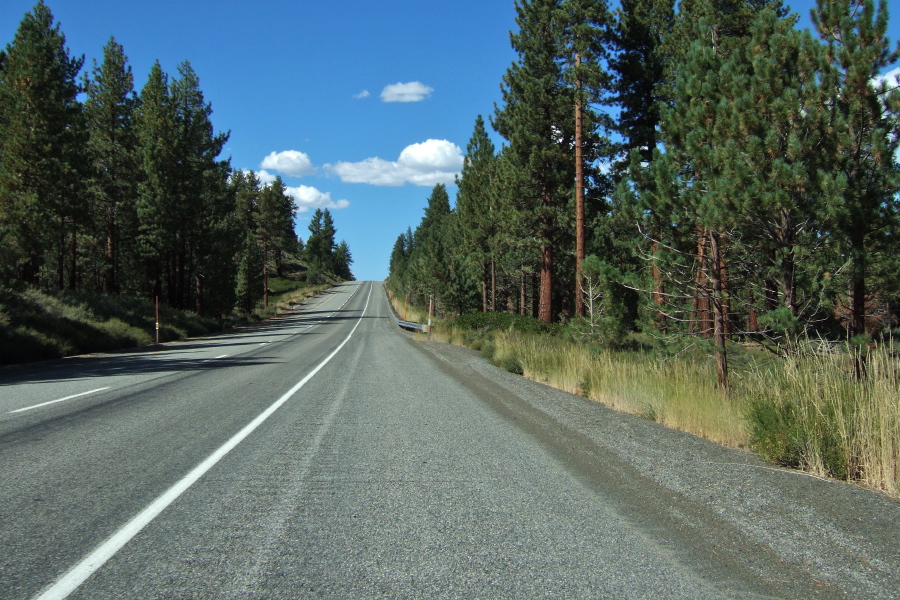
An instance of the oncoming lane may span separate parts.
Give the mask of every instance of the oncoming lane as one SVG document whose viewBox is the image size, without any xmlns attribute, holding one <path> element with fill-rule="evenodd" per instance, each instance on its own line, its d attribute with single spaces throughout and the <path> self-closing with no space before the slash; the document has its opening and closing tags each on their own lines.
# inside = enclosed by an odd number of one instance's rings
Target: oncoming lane
<svg viewBox="0 0 900 600">
<path fill-rule="evenodd" d="M 0 597 L 29 598 L 60 576 L 225 445 L 281 398 L 318 365 L 341 344 L 360 317 L 370 285 L 348 283 L 296 313 L 249 331 L 167 345 L 167 351 L 139 352 L 57 361 L 0 377 L 3 408 L 34 408 L 16 413 L 4 411 L 0 420 L 0 543 L 4 550 L 0 559 Z M 22 389 L 42 389 L 41 402 L 15 400 Z M 66 386 L 81 386 L 84 391 L 66 394 L 78 397 L 52 396 Z M 258 339 L 271 342 L 260 347 Z"/>
</svg>

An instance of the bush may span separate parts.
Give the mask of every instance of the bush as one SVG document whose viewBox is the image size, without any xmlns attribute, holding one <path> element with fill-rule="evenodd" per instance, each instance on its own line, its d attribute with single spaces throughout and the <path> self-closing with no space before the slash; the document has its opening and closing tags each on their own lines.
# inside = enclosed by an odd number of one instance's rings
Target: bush
<svg viewBox="0 0 900 600">
<path fill-rule="evenodd" d="M 847 479 L 857 474 L 850 472 L 850 457 L 842 432 L 842 424 L 847 415 L 839 416 L 832 405 L 819 406 L 806 402 L 781 399 L 761 398 L 750 401 L 748 409 L 751 447 L 764 458 L 778 465 L 818 472 L 840 479 Z"/>
</svg>

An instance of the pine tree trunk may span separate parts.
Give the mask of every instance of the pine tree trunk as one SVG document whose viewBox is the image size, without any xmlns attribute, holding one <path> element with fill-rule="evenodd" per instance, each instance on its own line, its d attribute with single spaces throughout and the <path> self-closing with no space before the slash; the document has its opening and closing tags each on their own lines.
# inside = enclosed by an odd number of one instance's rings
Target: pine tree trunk
<svg viewBox="0 0 900 600">
<path fill-rule="evenodd" d="M 482 312 L 487 314 L 488 310 L 488 268 L 487 263 L 482 263 Z"/>
<path fill-rule="evenodd" d="M 116 285 L 115 263 L 114 228 L 114 215 L 112 207 L 107 207 L 106 214 L 106 243 L 104 255 L 104 269 L 102 277 L 102 289 L 104 293 L 112 293 Z"/>
<path fill-rule="evenodd" d="M 541 241 L 539 309 L 538 318 L 547 323 L 553 323 L 552 293 L 553 289 L 553 247 L 551 242 L 553 235 L 553 218 L 545 211 L 541 217 Z M 545 181 L 541 194 L 541 202 L 546 211 L 553 206 L 551 194 Z"/>
<path fill-rule="evenodd" d="M 199 272 L 196 276 L 196 312 L 198 316 L 203 316 L 203 277 Z"/>
<path fill-rule="evenodd" d="M 723 294 L 721 265 L 724 266 L 724 257 L 721 251 L 719 233 L 710 231 L 711 268 L 709 273 L 713 290 L 712 304 L 714 319 L 714 336 L 717 382 L 721 390 L 728 390 L 728 375 L 726 346 L 727 316 Z"/>
<path fill-rule="evenodd" d="M 181 236 L 179 251 L 177 257 L 177 268 L 176 272 L 177 290 L 176 290 L 178 306 L 181 309 L 186 308 L 187 293 L 187 286 L 186 281 L 187 275 L 186 271 L 187 263 L 187 257 L 186 240 L 184 236 Z"/>
<path fill-rule="evenodd" d="M 695 291 L 693 305 L 692 319 L 689 325 L 689 332 L 708 338 L 713 337 L 713 326 L 710 308 L 710 292 L 708 288 L 709 274 L 709 261 L 706 254 L 708 241 L 706 230 L 701 230 L 698 235 L 697 250 L 697 269 L 695 279 Z"/>
<path fill-rule="evenodd" d="M 77 224 L 75 218 L 73 218 L 72 223 L 71 243 L 70 264 L 70 270 L 69 289 L 74 291 L 76 289 L 77 281 Z"/>
<path fill-rule="evenodd" d="M 791 250 L 783 258 L 781 267 L 782 273 L 782 288 L 783 302 L 784 306 L 788 308 L 792 316 L 797 316 L 795 273 L 793 253 Z"/>
<path fill-rule="evenodd" d="M 526 313 L 526 274 L 524 268 L 520 268 L 520 280 L 519 284 L 520 290 L 520 299 L 519 314 L 524 316 Z"/>
<path fill-rule="evenodd" d="M 652 244 L 653 259 L 652 268 L 652 275 L 654 283 L 654 290 L 652 295 L 653 301 L 657 308 L 655 319 L 658 327 L 660 331 L 666 331 L 666 317 L 663 309 L 664 305 L 664 292 L 665 290 L 657 257 L 659 250 L 659 242 L 654 233 L 654 240 Z"/>
<path fill-rule="evenodd" d="M 865 304 L 866 296 L 866 282 L 864 273 L 855 270 L 851 284 L 851 299 L 850 329 L 849 334 L 851 338 L 864 335 L 866 331 Z M 854 372 L 854 376 L 857 380 L 862 381 L 866 378 L 866 367 L 862 349 L 857 347 L 853 352 Z"/>
<path fill-rule="evenodd" d="M 724 331 L 726 337 L 730 337 L 734 330 L 734 326 L 732 319 L 730 285 L 730 281 L 728 265 L 725 257 L 727 253 L 727 242 L 719 237 L 719 252 L 718 250 L 719 259 L 718 270 L 721 283 L 721 301 L 723 317 Z"/>
<path fill-rule="evenodd" d="M 748 333 L 755 333 L 759 332 L 758 314 L 755 305 L 755 300 L 754 293 L 751 291 L 748 299 L 750 306 L 747 319 L 747 329 Z"/>
<path fill-rule="evenodd" d="M 60 233 L 59 244 L 57 252 L 57 289 L 61 291 L 61 290 L 65 289 L 64 283 L 65 257 L 65 218 L 60 218 Z"/>
<path fill-rule="evenodd" d="M 495 258 L 492 254 L 491 259 L 491 311 L 496 310 L 496 265 Z"/>
<path fill-rule="evenodd" d="M 547 323 L 552 323 L 552 295 L 553 273 L 552 268 L 553 250 L 551 245 L 545 243 L 541 247 L 540 280 L 539 305 L 539 311 L 538 318 Z"/>
<path fill-rule="evenodd" d="M 779 243 L 785 251 L 781 261 L 781 282 L 783 298 L 783 305 L 788 308 L 792 316 L 797 316 L 796 295 L 795 257 L 794 252 L 795 242 L 794 225 L 792 217 L 788 211 L 782 211 L 780 227 L 781 233 Z"/>
<path fill-rule="evenodd" d="M 576 218 L 576 266 L 575 289 L 575 315 L 584 317 L 584 302 L 581 292 L 583 281 L 582 262 L 585 257 L 584 223 L 585 219 L 584 192 L 583 137 L 583 115 L 581 97 L 582 82 L 580 78 L 576 81 L 575 104 L 575 152 Z M 575 66 L 577 70 L 580 66 L 581 60 L 580 55 L 575 53 Z"/>
</svg>

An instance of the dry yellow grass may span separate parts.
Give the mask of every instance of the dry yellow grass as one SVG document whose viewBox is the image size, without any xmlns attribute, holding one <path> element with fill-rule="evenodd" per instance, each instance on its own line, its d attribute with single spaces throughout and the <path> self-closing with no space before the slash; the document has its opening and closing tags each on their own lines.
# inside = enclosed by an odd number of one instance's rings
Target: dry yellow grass
<svg viewBox="0 0 900 600">
<path fill-rule="evenodd" d="M 868 378 L 864 383 L 851 380 L 848 355 L 809 356 L 802 360 L 786 361 L 776 367 L 732 374 L 732 389 L 727 395 L 717 388 L 711 364 L 677 359 L 663 359 L 631 353 L 592 353 L 587 347 L 556 338 L 523 336 L 514 333 L 494 333 L 493 359 L 499 364 L 517 364 L 528 378 L 571 393 L 582 395 L 624 412 L 638 415 L 726 446 L 745 447 L 750 442 L 752 425 L 745 409 L 759 399 L 786 406 L 797 421 L 796 428 L 785 433 L 802 446 L 802 469 L 818 475 L 834 474 L 827 465 L 829 453 L 842 453 L 837 462 L 846 465 L 846 471 L 841 477 L 900 497 L 900 362 L 886 350 L 873 353 L 868 360 Z"/>
<path fill-rule="evenodd" d="M 602 403 L 620 411 L 634 414 L 727 446 L 741 448 L 750 445 L 756 427 L 749 417 L 748 407 L 760 401 L 785 408 L 795 422 L 783 432 L 789 443 L 799 448 L 801 468 L 817 475 L 834 475 L 834 452 L 840 453 L 838 462 L 847 466 L 842 478 L 885 491 L 900 498 L 900 360 L 890 352 L 878 349 L 868 359 L 868 379 L 860 383 L 851 379 L 848 354 L 811 355 L 762 368 L 732 371 L 730 392 L 724 393 L 717 387 L 711 362 L 659 357 L 625 352 L 593 352 L 586 346 L 552 336 L 528 336 L 513 331 L 479 335 L 436 322 L 432 340 L 480 349 L 487 347 L 493 362 L 521 372 L 525 377 Z M 402 316 L 407 309 L 407 320 L 426 323 L 428 314 L 390 298 L 395 310 Z"/>
<path fill-rule="evenodd" d="M 515 334 L 503 333 L 495 336 L 495 358 L 500 362 L 503 357 L 515 357 L 526 377 L 562 390 L 587 397 L 621 411 L 651 419 L 669 427 L 685 431 L 728 446 L 743 447 L 748 441 L 747 426 L 738 402 L 724 395 L 716 388 L 714 375 L 703 365 L 681 361 L 666 361 L 629 354 L 605 353 L 595 356 L 587 347 L 548 337 L 523 338 Z"/>
<path fill-rule="evenodd" d="M 900 381 L 900 364 L 890 352 L 880 348 L 871 354 L 867 363 L 868 376 L 864 382 L 854 381 L 851 376 L 850 357 L 845 354 L 809 356 L 802 359 L 786 361 L 777 372 L 749 373 L 742 382 L 742 393 L 749 398 L 763 398 L 775 405 L 788 406 L 796 421 L 792 436 L 798 440 L 804 469 L 818 475 L 829 474 L 828 460 L 847 466 L 844 478 L 882 490 L 895 497 L 900 496 L 900 393 L 897 386 Z"/>
</svg>

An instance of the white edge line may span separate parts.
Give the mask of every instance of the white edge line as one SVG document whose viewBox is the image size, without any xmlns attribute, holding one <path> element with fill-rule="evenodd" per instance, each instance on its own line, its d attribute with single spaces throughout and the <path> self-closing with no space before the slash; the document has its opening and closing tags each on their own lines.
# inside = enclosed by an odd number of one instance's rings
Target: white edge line
<svg viewBox="0 0 900 600">
<path fill-rule="evenodd" d="M 360 318 L 350 333 L 336 349 L 299 382 L 222 446 L 133 518 L 38 597 L 35 600 L 62 600 L 76 589 L 166 508 L 266 420 L 320 371 L 349 341 L 361 322 L 367 308 L 371 294 L 371 288 Z"/>
<path fill-rule="evenodd" d="M 110 389 L 109 387 L 104 387 L 93 390 L 76 394 L 55 400 L 45 402 L 35 405 L 10 411 L 9 414 L 19 413 L 35 409 L 49 405 L 61 402 L 83 396 Z"/>
</svg>

